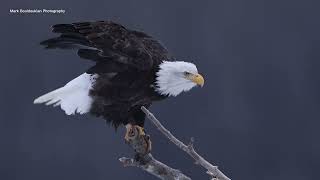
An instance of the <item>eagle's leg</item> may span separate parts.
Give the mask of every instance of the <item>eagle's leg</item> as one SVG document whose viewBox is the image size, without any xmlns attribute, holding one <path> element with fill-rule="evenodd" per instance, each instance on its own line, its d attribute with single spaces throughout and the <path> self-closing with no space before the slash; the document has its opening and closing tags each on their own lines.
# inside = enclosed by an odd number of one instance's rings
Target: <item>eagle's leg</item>
<svg viewBox="0 0 320 180">
<path fill-rule="evenodd" d="M 143 127 L 129 123 L 124 127 L 126 127 L 126 131 L 125 138 L 126 143 L 133 145 L 132 144 L 138 145 L 138 148 L 135 150 L 141 154 L 146 154 L 150 152 L 151 150 L 151 141 L 149 135 L 146 135 L 146 134 Z"/>
</svg>

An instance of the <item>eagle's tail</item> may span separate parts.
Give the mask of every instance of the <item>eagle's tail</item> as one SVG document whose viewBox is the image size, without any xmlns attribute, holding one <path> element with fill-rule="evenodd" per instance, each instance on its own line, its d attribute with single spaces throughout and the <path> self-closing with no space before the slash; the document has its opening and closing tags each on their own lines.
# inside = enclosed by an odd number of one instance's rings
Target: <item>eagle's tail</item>
<svg viewBox="0 0 320 180">
<path fill-rule="evenodd" d="M 34 104 L 40 104 L 44 103 L 47 105 L 59 106 L 60 105 L 62 110 L 64 110 L 67 115 L 75 114 L 76 113 L 83 114 L 89 112 L 91 107 L 92 102 L 92 98 L 89 96 L 89 92 L 95 80 L 95 75 L 92 75 L 84 73 L 71 81 L 64 86 L 39 97 L 34 100 Z"/>
</svg>

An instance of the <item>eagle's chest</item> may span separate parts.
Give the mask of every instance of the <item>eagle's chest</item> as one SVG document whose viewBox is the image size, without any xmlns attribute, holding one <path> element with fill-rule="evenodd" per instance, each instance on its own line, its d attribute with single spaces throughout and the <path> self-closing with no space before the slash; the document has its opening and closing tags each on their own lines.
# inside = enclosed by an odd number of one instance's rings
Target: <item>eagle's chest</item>
<svg viewBox="0 0 320 180">
<path fill-rule="evenodd" d="M 99 116 L 103 116 L 107 118 L 111 118 L 113 119 L 118 118 L 125 119 L 130 117 L 139 111 L 141 106 L 150 106 L 153 101 L 161 99 L 161 97 L 154 89 L 154 84 L 155 78 L 153 73 L 126 72 L 127 73 L 119 74 L 109 79 L 106 75 L 101 75 L 97 78 L 94 86 L 90 93 L 91 98 L 92 96 L 93 102 L 91 108 L 91 112 Z"/>
<path fill-rule="evenodd" d="M 96 89 L 102 91 L 100 92 L 105 98 L 109 99 L 113 99 L 114 103 L 119 103 L 123 102 L 127 103 L 131 103 L 145 99 L 149 99 L 151 100 L 155 94 L 154 87 L 153 89 L 154 85 L 155 78 L 153 73 L 135 72 L 130 72 L 126 73 L 123 73 L 116 76 L 110 80 L 110 83 L 103 84 L 104 87 L 101 89 Z"/>
</svg>

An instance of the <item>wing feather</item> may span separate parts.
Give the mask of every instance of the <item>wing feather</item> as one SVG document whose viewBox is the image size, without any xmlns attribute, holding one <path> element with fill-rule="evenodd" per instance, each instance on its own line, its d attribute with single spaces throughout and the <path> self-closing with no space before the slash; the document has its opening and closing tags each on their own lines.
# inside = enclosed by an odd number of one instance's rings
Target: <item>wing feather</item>
<svg viewBox="0 0 320 180">
<path fill-rule="evenodd" d="M 159 64 L 164 60 L 168 60 L 171 58 L 166 48 L 156 40 L 150 36 L 142 32 L 130 30 L 119 24 L 109 21 L 97 21 L 95 22 L 81 22 L 69 24 L 59 24 L 52 26 L 52 32 L 56 33 L 60 33 L 60 37 L 52 38 L 40 43 L 48 48 L 60 48 L 64 49 L 71 48 L 78 49 L 78 55 L 82 58 L 89 59 L 98 62 L 102 62 L 111 60 L 115 62 L 119 63 L 142 70 L 147 70 Z"/>
</svg>

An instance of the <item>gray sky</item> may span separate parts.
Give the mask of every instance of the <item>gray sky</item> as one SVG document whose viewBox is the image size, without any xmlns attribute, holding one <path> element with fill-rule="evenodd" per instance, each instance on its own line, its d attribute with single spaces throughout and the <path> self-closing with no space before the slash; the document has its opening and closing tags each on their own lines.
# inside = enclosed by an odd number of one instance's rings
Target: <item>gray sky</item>
<svg viewBox="0 0 320 180">
<path fill-rule="evenodd" d="M 153 105 L 152 110 L 168 129 L 185 142 L 193 135 L 198 151 L 233 179 L 287 179 L 296 180 L 317 178 L 316 174 L 320 166 L 319 120 L 320 116 L 320 75 L 319 71 L 320 39 L 319 2 L 308 0 L 303 1 L 293 0 L 264 1 L 254 0 L 210 0 L 196 1 L 144 0 L 138 1 L 110 0 L 58 0 L 47 2 L 41 0 L 25 1 L 11 0 L 1 7 L 1 63 L 0 70 L 1 90 L 0 113 L 0 180 L 40 180 L 75 179 L 80 180 L 132 179 L 156 179 L 136 168 L 123 168 L 118 161 L 119 157 L 132 155 L 131 149 L 124 143 L 122 129 L 117 132 L 105 125 L 103 120 L 87 116 L 66 116 L 60 109 L 33 105 L 32 102 L 35 97 L 61 86 L 84 71 L 90 66 L 90 62 L 78 58 L 75 52 L 58 50 L 45 51 L 38 44 L 41 40 L 51 37 L 50 26 L 54 24 L 93 20 L 114 20 L 132 28 L 145 31 L 163 42 L 166 46 L 178 59 L 194 62 L 205 77 L 206 83 L 203 88 L 197 88 L 176 98 L 171 98 Z M 164 138 L 147 120 L 146 127 L 153 140 L 153 153 L 155 157 L 173 167 L 178 168 L 195 179 L 208 179 L 202 168 L 193 165 L 191 159 Z M 9 14 L 9 8 L 29 8 L 66 9 L 66 15 L 41 14 Z"/>
</svg>

